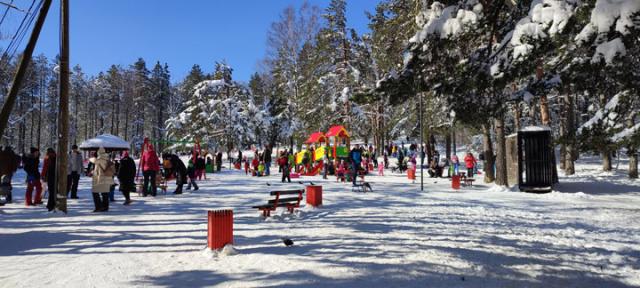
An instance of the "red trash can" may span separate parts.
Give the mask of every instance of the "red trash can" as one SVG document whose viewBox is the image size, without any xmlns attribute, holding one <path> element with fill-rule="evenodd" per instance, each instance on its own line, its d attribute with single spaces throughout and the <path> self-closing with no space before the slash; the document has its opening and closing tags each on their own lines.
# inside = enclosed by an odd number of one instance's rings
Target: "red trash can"
<svg viewBox="0 0 640 288">
<path fill-rule="evenodd" d="M 452 188 L 455 189 L 460 189 L 461 179 L 462 178 L 458 175 L 454 175 L 453 177 L 452 175 Z"/>
<path fill-rule="evenodd" d="M 229 244 L 233 244 L 233 210 L 217 210 L 213 211 L 208 211 L 208 235 L 207 239 L 208 247 L 213 250 L 216 249 L 222 249 L 225 245 Z"/>
<path fill-rule="evenodd" d="M 310 185 L 306 187 L 306 192 L 307 204 L 308 204 L 314 207 L 317 207 L 322 205 L 322 186 L 318 186 Z"/>
<path fill-rule="evenodd" d="M 408 179 L 411 180 L 415 180 L 416 178 L 415 173 L 416 171 L 412 169 L 408 169 L 407 171 Z"/>
</svg>

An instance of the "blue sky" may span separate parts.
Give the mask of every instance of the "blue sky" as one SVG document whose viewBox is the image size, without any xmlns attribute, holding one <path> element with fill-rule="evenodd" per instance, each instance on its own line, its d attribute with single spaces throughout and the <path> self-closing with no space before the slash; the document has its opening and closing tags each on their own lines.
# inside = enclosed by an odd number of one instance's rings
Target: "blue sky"
<svg viewBox="0 0 640 288">
<path fill-rule="evenodd" d="M 93 75 L 105 70 L 112 64 L 127 66 L 141 56 L 145 59 L 150 70 L 156 61 L 168 63 L 172 76 L 172 82 L 178 81 L 184 77 L 193 64 L 198 64 L 209 73 L 214 67 L 214 61 L 225 59 L 234 69 L 234 79 L 245 82 L 256 69 L 256 64 L 264 55 L 267 30 L 271 23 L 277 20 L 281 11 L 290 4 L 301 5 L 301 0 L 187 0 L 183 1 L 157 0 L 71 0 L 71 65 L 80 64 L 86 73 Z M 36 49 L 36 54 L 43 53 L 49 57 L 55 56 L 59 50 L 58 45 L 59 0 L 54 1 Z M 374 11 L 377 0 L 353 0 L 348 2 L 348 25 L 361 33 L 368 31 L 365 11 Z M 19 13 L 12 13 L 1 29 L 6 34 L 21 19 Z M 309 2 L 324 9 L 330 0 L 310 0 Z M 16 4 L 27 9 L 31 0 L 16 0 Z M 8 43 L 0 40 L 0 47 L 4 49 Z"/>
</svg>

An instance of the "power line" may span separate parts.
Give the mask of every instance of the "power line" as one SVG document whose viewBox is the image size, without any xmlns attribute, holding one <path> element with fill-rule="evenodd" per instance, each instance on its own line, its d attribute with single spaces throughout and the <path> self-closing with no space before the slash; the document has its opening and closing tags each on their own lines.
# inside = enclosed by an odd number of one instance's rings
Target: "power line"
<svg viewBox="0 0 640 288">
<path fill-rule="evenodd" d="M 19 48 L 25 37 L 28 33 L 29 29 L 35 21 L 37 13 L 36 11 L 38 11 L 42 5 L 42 0 L 36 6 L 27 23 L 23 28 L 22 32 L 21 32 L 17 41 L 13 47 L 13 51 L 11 54 L 11 59 L 15 55 Z"/>
<path fill-rule="evenodd" d="M 9 9 L 16 6 L 14 6 L 12 5 L 14 1 L 15 0 L 10 0 L 12 1 L 8 4 L 7 5 L 7 7 L 1 19 L 0 20 L 0 27 L 2 27 L 2 23 L 3 23 L 8 13 Z M 0 2 L 0 3 L 5 4 L 7 3 L 5 3 Z"/>
<path fill-rule="evenodd" d="M 12 48 L 13 50 L 13 46 L 16 45 L 16 39 L 17 41 L 19 35 L 23 29 L 25 23 L 30 15 L 35 4 L 36 0 L 33 0 L 31 5 L 27 11 L 16 31 L 11 39 L 10 43 L 9 44 L 2 55 L 7 55 Z"/>
</svg>

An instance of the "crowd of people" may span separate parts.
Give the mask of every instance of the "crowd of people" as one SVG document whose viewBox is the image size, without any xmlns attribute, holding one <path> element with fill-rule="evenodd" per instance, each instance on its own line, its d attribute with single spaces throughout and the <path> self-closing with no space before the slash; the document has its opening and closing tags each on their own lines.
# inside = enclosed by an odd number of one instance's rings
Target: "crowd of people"
<svg viewBox="0 0 640 288">
<path fill-rule="evenodd" d="M 196 180 L 206 179 L 205 173 L 207 162 L 211 162 L 211 157 L 207 160 L 202 156 L 195 153 L 186 166 L 182 160 L 175 154 L 163 154 L 161 160 L 150 144 L 140 157 L 140 166 L 143 178 L 141 187 L 136 186 L 137 171 L 134 159 L 124 150 L 116 160 L 116 152 L 108 153 L 103 147 L 91 154 L 85 169 L 85 158 L 74 144 L 69 154 L 67 166 L 67 181 L 66 198 L 71 199 L 79 199 L 78 192 L 78 185 L 82 175 L 91 176 L 91 193 L 94 204 L 94 212 L 105 212 L 109 210 L 109 203 L 115 201 L 115 188 L 118 187 L 124 198 L 124 206 L 132 203 L 130 194 L 140 188 L 143 197 L 157 196 L 159 180 L 176 177 L 176 189 L 173 194 L 182 194 L 184 184 L 188 184 L 187 189 L 199 190 Z M 44 205 L 43 198 L 46 198 L 46 208 L 52 212 L 56 207 L 57 191 L 56 182 L 57 172 L 57 154 L 52 148 L 47 148 L 41 164 L 40 149 L 31 147 L 29 153 L 19 156 L 9 146 L 0 147 L 0 205 L 13 202 L 14 191 L 12 181 L 19 168 L 23 169 L 26 175 L 25 206 L 32 206 Z M 218 152 L 214 154 L 218 171 L 220 171 L 222 164 L 222 153 Z"/>
<path fill-rule="evenodd" d="M 87 169 L 84 169 L 85 158 L 74 144 L 68 158 L 66 196 L 70 199 L 78 199 L 78 185 L 81 175 L 85 174 L 92 177 L 91 191 L 95 208 L 93 212 L 105 212 L 109 210 L 109 203 L 115 201 L 115 189 L 117 185 L 125 200 L 123 204 L 128 205 L 132 204 L 130 194 L 139 190 L 143 197 L 156 196 L 158 192 L 158 183 L 175 177 L 176 187 L 174 194 L 183 194 L 183 185 L 187 184 L 187 189 L 199 190 L 197 182 L 206 178 L 206 171 L 211 164 L 219 172 L 222 166 L 222 152 L 216 152 L 208 158 L 195 152 L 186 164 L 175 154 L 162 154 L 160 159 L 151 145 L 140 156 L 140 166 L 143 178 L 141 188 L 136 185 L 137 172 L 135 162 L 125 150 L 116 161 L 115 153 L 108 153 L 103 147 L 90 157 Z M 350 149 L 347 157 L 335 159 L 329 157 L 329 147 L 325 147 L 325 155 L 313 163 L 314 147 L 310 147 L 303 156 L 300 163 L 296 163 L 296 155 L 292 149 L 285 149 L 277 153 L 276 163 L 281 175 L 281 182 L 291 182 L 291 172 L 308 172 L 314 169 L 319 169 L 322 176 L 327 180 L 327 175 L 335 175 L 339 179 L 349 178 L 355 186 L 358 174 L 380 167 L 379 175 L 383 175 L 382 170 L 390 168 L 389 157 L 397 158 L 397 167 L 391 167 L 402 172 L 408 169 L 417 170 L 417 157 L 423 158 L 416 144 L 402 145 L 390 144 L 381 149 L 383 162 L 379 165 L 377 152 L 372 145 L 362 145 L 356 144 Z M 26 172 L 25 206 L 34 206 L 43 204 L 43 198 L 47 198 L 46 208 L 50 211 L 55 210 L 57 193 L 56 180 L 56 152 L 51 148 L 46 149 L 41 170 L 40 169 L 40 150 L 32 147 L 27 155 L 18 156 L 9 146 L 0 149 L 0 205 L 13 202 L 13 194 L 12 179 L 20 167 Z M 466 174 L 470 177 L 477 173 L 477 160 L 470 152 L 465 155 L 462 163 L 455 153 L 446 158 L 435 152 L 431 155 L 427 170 L 430 177 L 441 177 L 457 175 L 466 167 Z M 240 150 L 236 159 L 229 159 L 236 169 L 241 169 L 244 164 L 245 174 L 262 177 L 271 175 L 272 158 L 273 148 L 268 144 L 262 151 L 256 149 L 251 161 Z M 42 183 L 46 184 L 44 191 Z"/>
</svg>

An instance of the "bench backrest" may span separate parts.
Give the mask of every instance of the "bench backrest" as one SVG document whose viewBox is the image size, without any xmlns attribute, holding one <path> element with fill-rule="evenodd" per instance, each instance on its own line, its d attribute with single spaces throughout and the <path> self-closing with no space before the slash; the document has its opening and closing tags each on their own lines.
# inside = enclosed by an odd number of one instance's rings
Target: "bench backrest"
<svg viewBox="0 0 640 288">
<path fill-rule="evenodd" d="M 271 196 L 284 195 L 292 195 L 297 194 L 304 193 L 304 191 L 303 189 L 300 189 L 296 190 L 289 190 L 275 191 L 271 191 L 270 194 Z"/>
<path fill-rule="evenodd" d="M 276 196 L 276 198 L 268 201 L 269 204 L 273 204 L 277 207 L 279 203 L 290 203 L 297 202 L 296 206 L 298 206 L 302 198 L 302 195 L 304 192 L 303 188 L 298 190 L 291 190 L 275 191 L 271 191 L 269 195 Z M 281 198 L 281 195 L 299 195 L 296 197 Z"/>
</svg>

